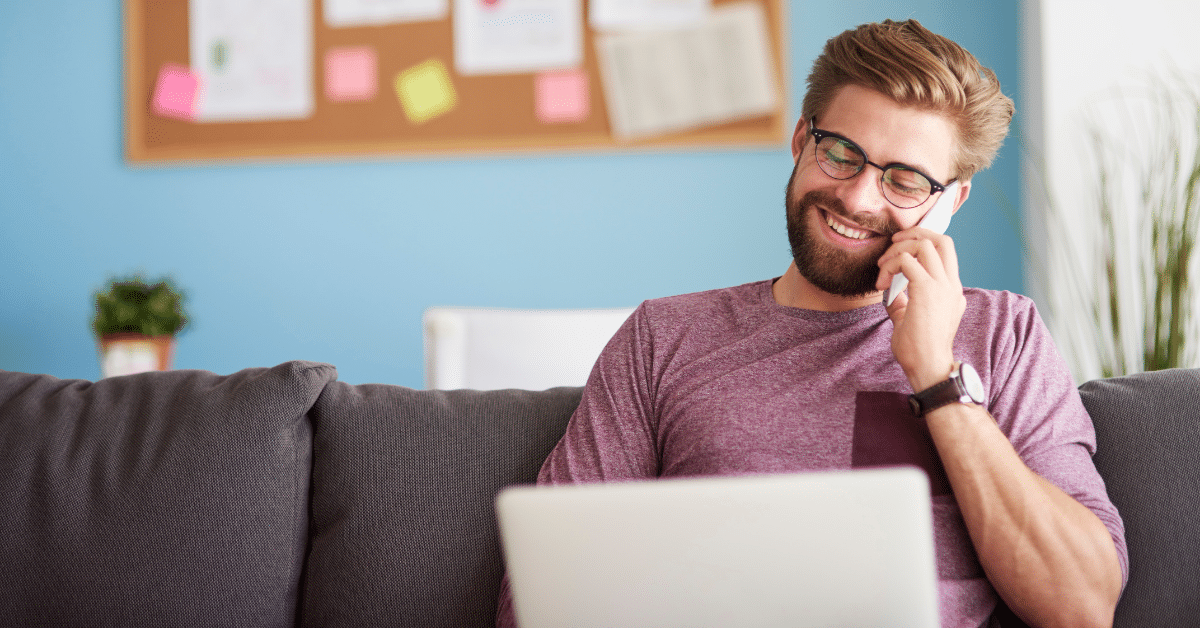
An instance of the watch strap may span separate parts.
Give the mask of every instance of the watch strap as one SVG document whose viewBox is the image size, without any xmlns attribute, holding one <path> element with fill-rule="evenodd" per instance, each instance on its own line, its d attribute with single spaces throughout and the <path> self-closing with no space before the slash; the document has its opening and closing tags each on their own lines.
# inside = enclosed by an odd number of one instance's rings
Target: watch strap
<svg viewBox="0 0 1200 628">
<path fill-rule="evenodd" d="M 923 416 L 927 413 L 942 406 L 961 401 L 962 395 L 957 380 L 952 377 L 920 392 L 909 396 L 909 403 L 914 415 Z"/>
</svg>

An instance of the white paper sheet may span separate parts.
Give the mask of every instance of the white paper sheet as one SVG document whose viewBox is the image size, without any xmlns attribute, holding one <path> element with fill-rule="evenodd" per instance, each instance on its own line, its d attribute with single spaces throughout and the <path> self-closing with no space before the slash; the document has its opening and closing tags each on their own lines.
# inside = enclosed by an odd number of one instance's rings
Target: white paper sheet
<svg viewBox="0 0 1200 628">
<path fill-rule="evenodd" d="M 453 17 L 455 65 L 457 72 L 464 75 L 518 73 L 576 67 L 582 63 L 582 0 L 455 0 Z"/>
<path fill-rule="evenodd" d="M 700 24 L 708 15 L 711 8 L 711 0 L 592 0 L 589 4 L 589 22 L 592 28 L 600 30 L 625 29 L 658 29 L 691 27 Z"/>
<path fill-rule="evenodd" d="M 224 122 L 308 117 L 313 110 L 312 43 L 312 0 L 189 0 L 190 67 L 202 80 L 196 110 L 196 120 Z"/>
<path fill-rule="evenodd" d="M 606 101 L 616 137 L 623 139 L 662 134 L 771 113 L 777 102 L 777 87 L 763 11 L 757 1 L 716 6 L 704 23 L 694 28 L 659 32 L 633 32 L 598 36 L 596 41 Z"/>
<path fill-rule="evenodd" d="M 322 0 L 325 22 L 332 27 L 346 27 L 444 19 L 449 11 L 449 0 Z"/>
</svg>

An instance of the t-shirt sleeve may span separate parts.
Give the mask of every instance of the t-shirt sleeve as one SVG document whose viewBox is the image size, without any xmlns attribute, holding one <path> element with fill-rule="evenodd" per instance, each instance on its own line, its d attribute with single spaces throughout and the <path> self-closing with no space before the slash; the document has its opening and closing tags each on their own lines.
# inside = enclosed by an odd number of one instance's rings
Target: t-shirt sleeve
<svg viewBox="0 0 1200 628">
<path fill-rule="evenodd" d="M 650 365 L 653 359 L 653 347 L 646 308 L 644 303 L 625 322 L 605 347 L 593 368 L 583 392 L 582 400 L 569 422 L 564 435 L 544 462 L 538 477 L 538 484 L 555 484 L 629 480 L 657 477 L 659 465 L 654 426 Z M 505 575 L 498 600 L 496 623 L 498 628 L 517 628 L 509 579 Z"/>
<path fill-rule="evenodd" d="M 538 479 L 541 484 L 608 482 L 658 477 L 660 467 L 655 425 L 652 367 L 654 355 L 647 304 L 642 303 L 620 328 L 602 351 L 585 386 L 580 404 L 570 420 L 564 435 L 545 461 Z"/>
<path fill-rule="evenodd" d="M 1113 540 L 1121 567 L 1123 583 L 1128 579 L 1128 556 L 1122 519 L 1107 495 L 1105 485 L 1092 460 L 1096 447 L 1095 430 L 1068 369 L 1031 300 L 1023 300 L 1028 306 L 1017 311 L 1006 348 L 993 366 L 989 409 L 1027 466 L 1088 508 L 1104 523 Z"/>
</svg>

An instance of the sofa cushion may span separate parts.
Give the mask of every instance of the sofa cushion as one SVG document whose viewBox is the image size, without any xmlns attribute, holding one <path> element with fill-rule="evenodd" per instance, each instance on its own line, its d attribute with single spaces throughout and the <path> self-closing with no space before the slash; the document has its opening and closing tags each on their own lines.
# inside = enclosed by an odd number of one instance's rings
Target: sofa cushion
<svg viewBox="0 0 1200 628">
<path fill-rule="evenodd" d="M 1200 526 L 1197 522 L 1196 506 L 1200 501 L 1200 399 L 1200 369 L 1175 369 L 1087 382 L 1079 390 L 1095 425 L 1098 445 L 1094 461 L 1107 486 L 1110 497 L 1124 519 L 1129 556 L 1129 580 L 1116 610 L 1116 627 L 1194 627 L 1200 614 Z"/>
<path fill-rule="evenodd" d="M 332 366 L 293 362 L 269 369 L 248 370 L 225 376 L 199 371 L 154 372 L 90 382 L 0 371 L 0 617 L 5 625 L 89 626 L 294 625 L 298 604 L 299 580 L 305 546 L 312 428 L 305 415 L 326 383 L 337 377 Z"/>
<path fill-rule="evenodd" d="M 582 393 L 580 388 L 557 388 L 544 391 L 420 391 L 394 386 L 330 384 L 314 407 L 314 463 L 310 554 L 306 567 L 301 623 L 306 626 L 394 626 L 463 628 L 494 626 L 497 596 L 503 569 L 493 504 L 496 492 L 505 485 L 533 482 L 545 457 L 559 439 Z"/>
</svg>

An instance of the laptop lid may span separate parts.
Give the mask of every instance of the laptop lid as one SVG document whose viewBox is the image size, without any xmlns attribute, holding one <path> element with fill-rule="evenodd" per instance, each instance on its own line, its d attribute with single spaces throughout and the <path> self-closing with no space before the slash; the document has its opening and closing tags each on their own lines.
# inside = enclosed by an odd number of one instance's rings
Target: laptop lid
<svg viewBox="0 0 1200 628">
<path fill-rule="evenodd" d="M 695 628 L 704 626 L 757 628 L 834 626 L 935 628 L 940 624 L 928 478 L 914 467 L 796 474 L 677 479 L 622 483 L 505 488 L 499 495 L 496 506 L 518 624 L 523 628 Z"/>
</svg>

